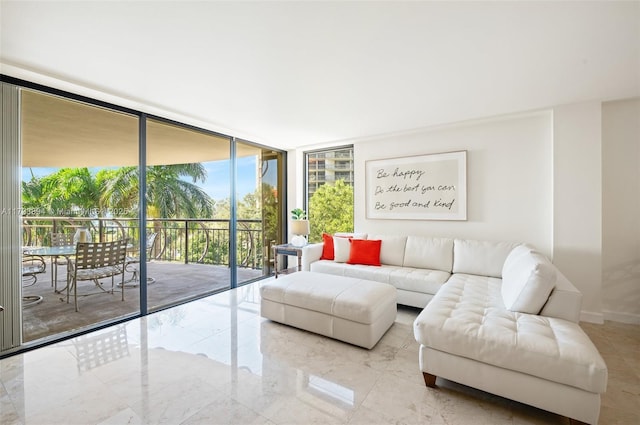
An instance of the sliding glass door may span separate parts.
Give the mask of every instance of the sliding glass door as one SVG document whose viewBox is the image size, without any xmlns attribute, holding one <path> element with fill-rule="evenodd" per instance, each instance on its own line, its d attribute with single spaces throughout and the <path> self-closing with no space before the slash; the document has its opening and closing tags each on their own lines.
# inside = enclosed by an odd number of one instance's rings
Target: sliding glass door
<svg viewBox="0 0 640 425">
<path fill-rule="evenodd" d="M 1 346 L 1 351 L 25 344 L 31 346 L 232 288 L 270 275 L 272 260 L 271 245 L 282 240 L 284 184 L 284 153 L 248 142 L 114 105 L 2 76 L 3 107 L 0 111 L 7 130 L 2 132 L 3 170 L 8 170 L 1 195 L 16 213 L 0 236 L 10 249 L 0 255 L 11 264 L 0 276 L 0 292 L 4 306 L 2 336 L 9 342 Z M 78 312 L 71 297 L 67 303 L 70 273 L 74 270 L 75 248 L 78 238 L 99 242 L 126 240 L 128 259 L 123 284 L 102 282 L 105 289 L 91 281 L 78 286 Z"/>
<path fill-rule="evenodd" d="M 230 157 L 231 138 L 156 119 L 147 119 L 146 170 L 146 190 L 147 236 L 155 238 L 154 244 L 149 247 L 147 268 L 148 284 L 147 292 L 149 309 L 151 310 L 227 289 L 231 286 L 231 277 L 229 257 L 231 164 Z"/>
<path fill-rule="evenodd" d="M 125 289 L 125 302 L 121 301 L 121 287 L 107 285 L 103 288 L 91 281 L 78 283 L 77 288 L 79 312 L 75 312 L 73 298 L 67 304 L 67 287 L 74 260 L 73 250 L 60 251 L 57 247 L 74 245 L 74 234 L 83 228 L 87 231 L 85 238 L 89 241 L 100 242 L 127 239 L 132 243 L 139 232 L 137 220 L 138 178 L 138 117 L 133 115 L 33 90 L 21 89 L 22 196 L 22 321 L 23 341 L 27 342 L 51 335 L 59 334 L 138 314 L 140 305 L 137 291 Z M 123 198 L 113 190 L 123 170 L 130 170 L 127 197 Z"/>
</svg>

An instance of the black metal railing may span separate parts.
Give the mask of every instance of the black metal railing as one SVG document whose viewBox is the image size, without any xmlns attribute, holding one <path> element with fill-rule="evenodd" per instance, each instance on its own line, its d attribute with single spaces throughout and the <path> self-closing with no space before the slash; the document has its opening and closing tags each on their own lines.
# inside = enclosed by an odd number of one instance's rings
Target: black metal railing
<svg viewBox="0 0 640 425">
<path fill-rule="evenodd" d="M 145 237 L 152 232 L 157 234 L 155 241 L 149 252 L 149 259 L 189 263 L 196 263 L 229 266 L 229 255 L 230 221 L 226 219 L 148 218 Z M 135 246 L 139 245 L 140 231 L 137 219 L 129 218 L 56 217 L 23 217 L 23 246 L 51 246 L 51 233 L 75 233 L 78 228 L 88 228 L 93 241 L 109 241 L 126 238 Z M 261 219 L 237 219 L 237 251 L 238 265 L 245 268 L 262 269 L 268 266 L 269 242 L 264 240 L 264 233 Z"/>
</svg>

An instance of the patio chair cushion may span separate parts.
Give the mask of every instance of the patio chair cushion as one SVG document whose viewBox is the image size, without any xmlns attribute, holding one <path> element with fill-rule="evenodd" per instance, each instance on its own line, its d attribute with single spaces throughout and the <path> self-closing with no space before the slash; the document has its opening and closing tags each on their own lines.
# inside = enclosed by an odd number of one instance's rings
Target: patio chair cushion
<svg viewBox="0 0 640 425">
<path fill-rule="evenodd" d="M 83 280 L 98 279 L 115 275 L 122 273 L 122 267 L 117 265 L 115 266 L 109 266 L 97 268 L 89 269 L 83 269 L 77 270 L 76 275 L 77 280 Z"/>
</svg>

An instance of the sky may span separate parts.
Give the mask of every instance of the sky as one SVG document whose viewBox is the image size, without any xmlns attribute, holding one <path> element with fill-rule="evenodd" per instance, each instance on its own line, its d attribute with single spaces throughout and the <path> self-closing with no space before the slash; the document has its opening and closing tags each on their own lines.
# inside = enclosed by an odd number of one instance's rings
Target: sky
<svg viewBox="0 0 640 425">
<path fill-rule="evenodd" d="M 229 161 L 217 161 L 205 163 L 205 167 L 207 170 L 207 180 L 204 184 L 198 183 L 212 199 L 219 200 L 229 198 L 230 194 L 230 170 Z M 239 200 L 248 193 L 254 192 L 256 188 L 256 170 L 255 157 L 237 158 L 237 189 Z"/>
</svg>

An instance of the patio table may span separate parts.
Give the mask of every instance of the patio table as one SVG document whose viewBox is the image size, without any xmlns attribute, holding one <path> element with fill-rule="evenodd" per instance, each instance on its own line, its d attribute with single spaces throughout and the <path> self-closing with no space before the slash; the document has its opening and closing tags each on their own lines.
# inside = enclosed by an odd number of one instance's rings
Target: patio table
<svg viewBox="0 0 640 425">
<path fill-rule="evenodd" d="M 75 255 L 76 251 L 76 245 L 69 245 L 67 246 L 48 246 L 33 248 L 25 248 L 23 252 L 29 255 L 33 255 L 45 257 L 55 257 L 59 256 L 65 258 L 67 262 L 67 269 L 68 271 L 71 264 L 71 257 Z M 66 290 L 66 286 L 59 290 L 53 290 L 57 293 L 62 293 L 62 291 Z M 69 283 L 69 277 L 67 274 L 67 286 Z"/>
</svg>

